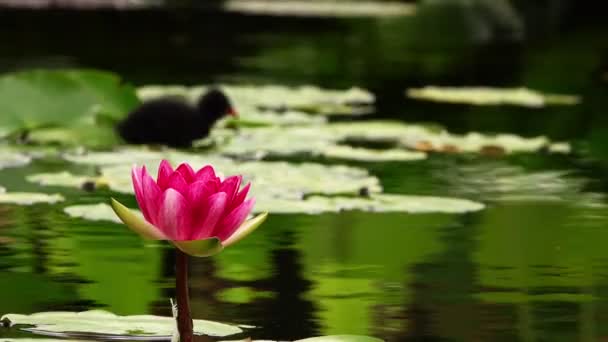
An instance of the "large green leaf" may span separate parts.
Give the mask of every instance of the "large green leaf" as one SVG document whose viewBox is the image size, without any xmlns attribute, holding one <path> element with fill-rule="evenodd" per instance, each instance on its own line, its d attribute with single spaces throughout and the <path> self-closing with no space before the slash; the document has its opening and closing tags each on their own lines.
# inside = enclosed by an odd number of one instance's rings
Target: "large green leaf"
<svg viewBox="0 0 608 342">
<path fill-rule="evenodd" d="M 122 84 L 118 76 L 111 73 L 91 70 L 35 70 L 8 74 L 0 77 L 0 125 L 4 132 L 12 133 L 22 131 L 30 131 L 41 128 L 55 127 L 64 129 L 61 133 L 53 132 L 53 139 L 62 142 L 76 142 L 87 145 L 90 137 L 89 133 L 101 131 L 93 129 L 101 126 L 106 133 L 110 122 L 118 120 L 139 103 L 133 88 Z M 86 134 L 78 134 L 84 130 L 90 132 Z"/>
</svg>

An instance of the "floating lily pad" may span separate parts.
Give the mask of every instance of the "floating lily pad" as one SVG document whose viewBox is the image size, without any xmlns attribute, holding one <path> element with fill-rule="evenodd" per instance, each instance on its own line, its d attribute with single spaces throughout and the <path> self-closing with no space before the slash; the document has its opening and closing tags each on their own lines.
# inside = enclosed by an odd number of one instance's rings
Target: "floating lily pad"
<svg viewBox="0 0 608 342">
<path fill-rule="evenodd" d="M 552 143 L 548 148 L 548 151 L 552 153 L 560 154 L 567 154 L 571 153 L 572 149 L 572 147 L 569 143 L 565 142 L 560 142 L 556 143 Z"/>
<path fill-rule="evenodd" d="M 153 151 L 145 149 L 131 148 L 125 148 L 114 151 L 102 152 L 96 152 L 68 153 L 64 154 L 63 158 L 68 161 L 80 164 L 97 165 L 103 165 L 126 164 L 130 165 L 135 163 L 152 162 L 162 159 L 166 154 L 161 151 Z"/>
<path fill-rule="evenodd" d="M 275 213 L 302 213 L 313 214 L 351 210 L 376 211 L 391 211 L 417 213 L 436 212 L 459 213 L 479 210 L 483 208 L 482 204 L 465 200 L 455 199 L 381 194 L 382 189 L 378 179 L 362 168 L 339 165 L 331 166 L 313 163 L 293 163 L 274 161 L 252 161 L 238 162 L 220 156 L 181 152 L 169 150 L 158 152 L 149 151 L 134 153 L 130 148 L 114 152 L 95 152 L 69 159 L 79 162 L 101 164 L 102 177 L 111 190 L 124 193 L 133 193 L 131 177 L 131 163 L 145 164 L 152 175 L 156 174 L 159 159 L 166 158 L 175 165 L 182 162 L 187 162 L 193 165 L 211 164 L 226 175 L 235 174 L 243 174 L 245 183 L 250 181 L 254 184 L 251 194 L 256 197 L 255 212 L 269 211 Z M 423 153 L 400 151 L 410 159 L 423 157 Z M 365 153 L 373 153 L 364 149 Z"/>
<path fill-rule="evenodd" d="M 27 181 L 35 183 L 46 186 L 56 186 L 77 187 L 81 187 L 84 183 L 95 180 L 93 177 L 74 175 L 66 171 L 54 173 L 43 173 L 26 176 Z"/>
<path fill-rule="evenodd" d="M 0 194 L 0 203 L 12 204 L 25 205 L 31 205 L 39 203 L 47 203 L 52 204 L 64 201 L 64 197 L 58 194 L 33 193 L 29 192 L 5 192 Z"/>
<path fill-rule="evenodd" d="M 24 166 L 30 163 L 32 159 L 32 157 L 23 153 L 13 151 L 6 149 L 0 148 L 0 169 L 18 167 Z"/>
<path fill-rule="evenodd" d="M 262 15 L 287 16 L 337 17 L 390 17 L 411 15 L 415 13 L 415 5 L 395 2 L 367 1 L 338 1 L 331 2 L 325 1 L 295 0 L 291 0 L 287 2 L 267 0 L 228 0 L 223 5 L 225 10 L 242 13 Z"/>
<path fill-rule="evenodd" d="M 117 223 L 122 223 L 110 206 L 106 203 L 97 203 L 99 204 L 76 205 L 65 207 L 63 211 L 69 216 L 93 221 L 109 221 Z M 136 210 L 131 211 L 143 217 L 140 212 Z"/>
<path fill-rule="evenodd" d="M 446 87 L 428 86 L 426 87 L 417 89 L 413 88 L 407 90 L 407 97 L 418 99 L 437 102 L 456 103 L 487 106 L 492 105 L 511 105 L 535 108 L 543 107 L 549 105 L 577 105 L 580 101 L 580 97 L 572 95 L 545 94 L 525 88 L 500 88 L 478 87 Z"/>
<path fill-rule="evenodd" d="M 331 124 L 329 125 L 282 128 L 270 127 L 251 129 L 238 133 L 230 139 L 225 139 L 223 144 L 218 143 L 217 149 L 221 152 L 230 155 L 252 158 L 262 158 L 268 156 L 284 156 L 301 155 L 322 156 L 339 159 L 376 162 L 383 161 L 409 161 L 425 159 L 427 154 L 420 152 L 413 152 L 402 149 L 377 150 L 362 148 L 357 148 L 342 144 L 341 142 L 350 138 L 359 138 L 358 133 L 361 126 L 355 125 L 351 126 L 353 130 L 352 134 L 344 124 Z M 389 134 L 388 137 L 397 139 L 396 135 Z M 374 130 L 374 123 L 369 129 Z M 397 123 L 397 128 L 402 127 Z"/>
<path fill-rule="evenodd" d="M 550 140 L 543 136 L 526 138 L 511 134 L 485 135 L 478 133 L 471 133 L 464 135 L 451 134 L 445 130 L 418 125 L 411 125 L 398 122 L 384 121 L 358 122 L 338 123 L 315 126 L 274 128 L 270 127 L 249 129 L 234 135 L 231 139 L 224 139 L 223 143 L 218 143 L 217 149 L 226 154 L 246 157 L 285 156 L 302 154 L 333 156 L 337 153 L 343 159 L 374 161 L 383 161 L 392 159 L 405 160 L 414 160 L 423 159 L 422 154 L 395 154 L 396 149 L 382 150 L 363 150 L 343 147 L 345 142 L 354 140 L 366 143 L 382 142 L 409 150 L 416 150 L 420 152 L 459 153 L 477 153 L 497 155 L 513 153 L 528 153 L 546 149 L 550 151 L 563 153 L 567 151 L 568 143 L 561 143 L 552 149 Z"/>
<path fill-rule="evenodd" d="M 358 148 L 342 145 L 333 145 L 325 148 L 322 153 L 325 157 L 332 158 L 352 160 L 375 162 L 398 161 L 412 161 L 425 159 L 428 156 L 423 152 L 417 152 L 400 149 L 377 150 L 362 148 Z"/>
<path fill-rule="evenodd" d="M 36 70 L 9 74 L 0 77 L 0 126 L 10 132 L 33 131 L 37 129 L 63 129 L 63 134 L 54 133 L 54 140 L 67 140 L 75 143 L 86 144 L 96 139 L 83 139 L 77 141 L 73 140 L 84 136 L 78 133 L 86 130 L 90 133 L 111 130 L 106 126 L 98 124 L 105 119 L 116 120 L 124 116 L 130 110 L 139 103 L 133 88 L 122 84 L 119 77 L 111 73 L 89 70 Z M 111 142 L 115 142 L 115 136 L 108 135 L 112 138 Z"/>
<path fill-rule="evenodd" d="M 11 325 L 31 325 L 36 326 L 27 330 L 38 333 L 73 333 L 123 335 L 133 337 L 144 337 L 165 336 L 169 339 L 175 329 L 176 323 L 175 318 L 149 315 L 127 316 L 119 316 L 106 311 L 94 310 L 82 312 L 42 312 L 29 315 L 11 314 L 4 315 L 0 320 L 9 320 Z M 195 334 L 221 337 L 241 333 L 242 329 L 235 325 L 203 320 L 194 320 L 194 330 Z"/>
</svg>

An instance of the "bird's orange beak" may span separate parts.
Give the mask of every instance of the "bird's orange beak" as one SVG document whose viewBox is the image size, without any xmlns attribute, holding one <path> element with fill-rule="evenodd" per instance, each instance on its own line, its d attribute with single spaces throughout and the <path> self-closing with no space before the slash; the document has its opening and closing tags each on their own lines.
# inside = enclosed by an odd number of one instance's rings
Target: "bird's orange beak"
<svg viewBox="0 0 608 342">
<path fill-rule="evenodd" d="M 239 116 L 238 112 L 233 108 L 232 107 L 228 110 L 227 114 L 233 117 L 238 118 Z"/>
</svg>

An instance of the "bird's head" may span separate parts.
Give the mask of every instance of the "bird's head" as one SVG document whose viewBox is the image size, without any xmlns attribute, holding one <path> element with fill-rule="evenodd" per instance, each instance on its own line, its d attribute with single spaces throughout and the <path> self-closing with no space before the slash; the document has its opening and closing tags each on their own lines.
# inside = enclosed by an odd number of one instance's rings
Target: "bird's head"
<svg viewBox="0 0 608 342">
<path fill-rule="evenodd" d="M 225 116 L 229 115 L 234 117 L 238 117 L 238 113 L 237 113 L 228 97 L 220 90 L 216 88 L 212 88 L 202 95 L 197 105 L 200 114 L 205 117 L 215 121 Z"/>
</svg>

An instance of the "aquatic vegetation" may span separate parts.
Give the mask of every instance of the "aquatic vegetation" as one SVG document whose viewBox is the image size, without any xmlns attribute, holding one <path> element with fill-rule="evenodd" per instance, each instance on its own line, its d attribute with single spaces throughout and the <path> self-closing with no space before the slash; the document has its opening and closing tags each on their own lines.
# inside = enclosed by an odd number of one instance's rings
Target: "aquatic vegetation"
<svg viewBox="0 0 608 342">
<path fill-rule="evenodd" d="M 86 176 L 74 175 L 67 171 L 62 171 L 54 173 L 46 173 L 34 174 L 26 176 L 26 180 L 30 182 L 36 183 L 45 186 L 50 186 L 81 187 L 86 183 L 95 181 L 95 177 Z"/>
<path fill-rule="evenodd" d="M 225 10 L 248 14 L 261 15 L 274 15 L 324 17 L 386 17 L 405 16 L 415 14 L 416 5 L 393 2 L 371 1 L 340 1 L 336 2 L 318 1 L 292 1 L 285 3 L 279 1 L 257 0 L 228 0 L 223 5 Z"/>
<path fill-rule="evenodd" d="M 386 149 L 382 150 L 365 148 L 357 148 L 345 145 L 330 145 L 323 150 L 322 155 L 327 158 L 342 159 L 355 161 L 368 162 L 415 161 L 424 159 L 427 157 L 426 153 L 418 151 L 409 151 L 401 149 Z"/>
<path fill-rule="evenodd" d="M 539 108 L 551 105 L 576 105 L 581 101 L 579 96 L 573 95 L 549 94 L 545 94 L 525 88 L 501 88 L 479 87 L 449 87 L 427 86 L 423 88 L 411 88 L 406 91 L 407 96 L 411 98 L 422 100 L 438 102 L 455 103 L 477 105 L 483 106 L 508 105 L 520 106 L 534 108 Z"/>
<path fill-rule="evenodd" d="M 119 316 L 109 312 L 100 310 L 81 312 L 42 312 L 29 315 L 13 314 L 5 314 L 0 320 L 8 320 L 11 326 L 28 324 L 36 327 L 26 329 L 29 331 L 42 334 L 55 333 L 63 333 L 63 337 L 69 336 L 70 331 L 86 334 L 105 334 L 115 336 L 121 335 L 134 337 L 139 336 L 151 337 L 156 336 L 171 336 L 175 328 L 175 322 L 174 318 L 149 315 Z M 221 337 L 237 334 L 243 331 L 239 326 L 205 320 L 193 320 L 194 334 Z"/>
<path fill-rule="evenodd" d="M 120 78 L 112 73 L 90 70 L 35 70 L 6 74 L 0 77 L 0 124 L 5 136 L 23 134 L 31 141 L 54 142 L 65 144 L 107 145 L 117 142 L 112 123 L 122 117 L 139 102 L 132 87 L 122 84 Z"/>
<path fill-rule="evenodd" d="M 12 151 L 6 148 L 0 147 L 0 170 L 6 168 L 20 167 L 29 164 L 32 160 L 31 156 L 20 152 Z"/>
<path fill-rule="evenodd" d="M 253 212 L 296 213 L 315 214 L 356 210 L 378 212 L 403 212 L 414 213 L 437 212 L 466 212 L 481 210 L 484 206 L 480 203 L 456 198 L 440 198 L 399 194 L 383 194 L 379 179 L 363 168 L 340 165 L 326 165 L 314 163 L 293 163 L 278 161 L 246 161 L 240 162 L 213 154 L 209 155 L 168 150 L 162 151 L 153 151 L 142 149 L 123 148 L 113 152 L 90 152 L 78 155 L 65 154 L 63 158 L 80 164 L 100 166 L 101 175 L 96 177 L 76 175 L 63 171 L 58 173 L 36 174 L 27 177 L 28 181 L 46 185 L 80 187 L 88 181 L 121 193 L 134 194 L 131 180 L 128 176 L 131 162 L 147 165 L 151 174 L 157 173 L 156 160 L 165 158 L 173 163 L 212 164 L 229 173 L 242 172 L 244 180 L 258 183 L 257 189 L 252 189 L 252 195 L 256 196 L 257 204 Z M 397 156 L 406 157 L 410 160 L 420 159 L 425 153 L 396 150 Z M 380 153 L 381 158 L 394 161 L 391 155 L 385 156 Z"/>
<path fill-rule="evenodd" d="M 47 194 L 43 193 L 23 192 L 7 192 L 2 189 L 4 191 L 0 191 L 0 203 L 12 204 L 23 205 L 31 205 L 41 203 L 45 203 L 52 204 L 64 201 L 65 200 L 63 196 L 59 194 Z"/>
<path fill-rule="evenodd" d="M 450 153 L 474 153 L 498 155 L 536 152 L 544 149 L 556 153 L 569 152 L 569 143 L 553 143 L 545 136 L 527 138 L 512 134 L 487 135 L 473 132 L 463 135 L 453 134 L 443 129 L 388 121 L 365 121 L 363 122 L 333 123 L 327 125 L 276 128 L 272 127 L 254 128 L 238 133 L 233 133 L 233 138 L 225 138 L 226 132 L 218 132 L 222 138 L 217 144 L 216 148 L 219 152 L 235 156 L 245 156 L 252 157 L 304 155 L 335 157 L 348 160 L 382 161 L 393 160 L 403 161 L 425 159 L 423 152 Z M 365 143 L 381 143 L 395 146 L 389 149 L 361 150 L 345 145 L 350 141 Z M 403 153 L 397 153 L 399 147 L 403 149 Z M 406 153 L 409 149 L 419 153 Z"/>
</svg>

